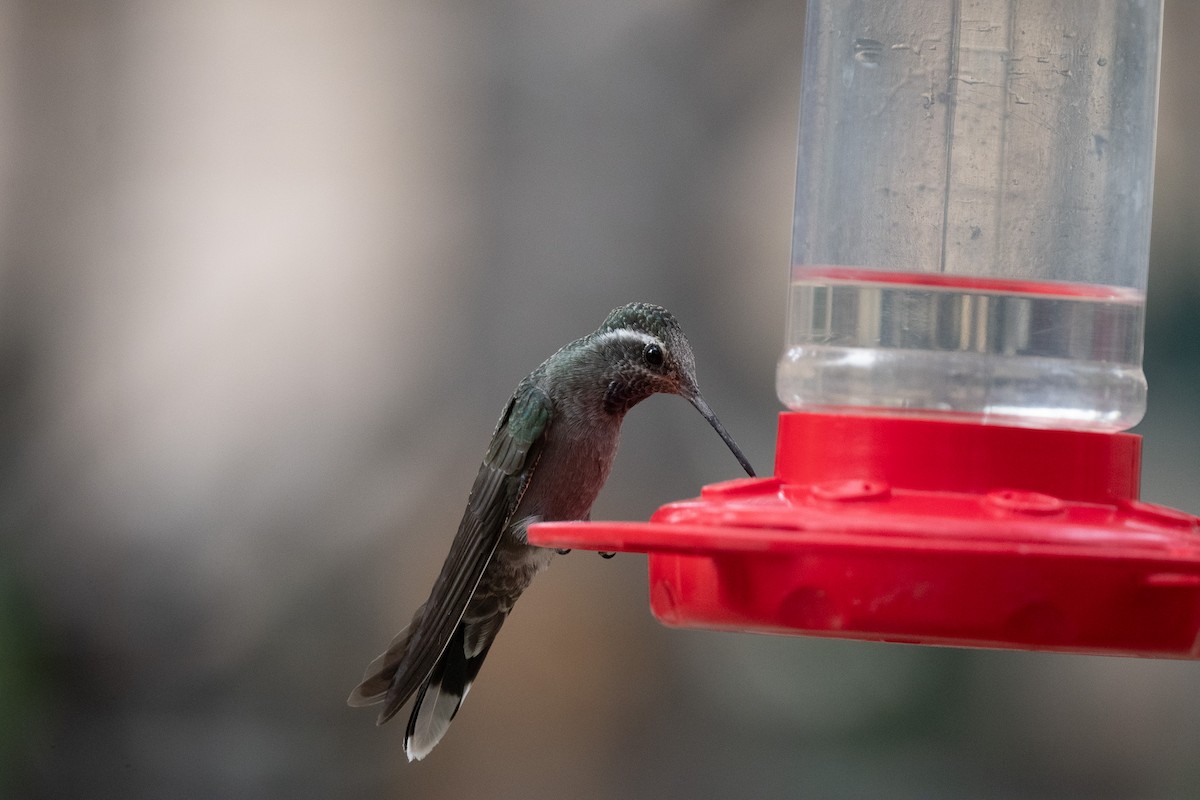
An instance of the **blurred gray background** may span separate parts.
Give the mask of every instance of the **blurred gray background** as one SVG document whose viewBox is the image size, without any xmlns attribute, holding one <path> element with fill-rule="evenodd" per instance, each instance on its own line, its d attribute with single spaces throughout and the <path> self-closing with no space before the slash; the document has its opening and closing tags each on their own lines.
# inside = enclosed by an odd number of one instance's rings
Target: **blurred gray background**
<svg viewBox="0 0 1200 800">
<path fill-rule="evenodd" d="M 450 734 L 425 763 L 404 763 L 402 720 L 382 729 L 343 701 L 367 664 L 424 598 L 445 553 L 494 419 L 516 380 L 561 344 L 594 328 L 613 305 L 640 298 L 671 306 L 693 338 L 707 398 L 762 472 L 770 469 L 775 429 L 774 363 L 781 349 L 790 240 L 803 3 L 780 0 L 521 3 L 357 0 L 0 0 L 0 797 L 599 798 L 771 796 L 929 798 L 1196 798 L 1200 793 L 1200 664 L 941 649 L 666 630 L 647 611 L 644 557 L 571 554 L 538 580 L 509 622 Z M 1200 31 L 1200 5 L 1167 0 L 1147 348 L 1144 499 L 1200 512 L 1200 344 L 1195 310 L 1200 302 L 1200 109 L 1192 50 Z M 656 396 L 631 414 L 613 474 L 594 517 L 636 520 L 738 470 L 718 438 L 681 399 Z"/>
</svg>

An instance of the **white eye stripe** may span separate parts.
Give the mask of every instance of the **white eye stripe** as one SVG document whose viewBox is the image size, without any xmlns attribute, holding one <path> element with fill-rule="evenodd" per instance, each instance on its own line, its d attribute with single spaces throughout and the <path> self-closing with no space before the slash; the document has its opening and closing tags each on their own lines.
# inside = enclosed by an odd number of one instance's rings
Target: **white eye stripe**
<svg viewBox="0 0 1200 800">
<path fill-rule="evenodd" d="M 620 341 L 635 342 L 644 347 L 656 343 L 665 353 L 666 348 L 662 341 L 650 334 L 625 328 L 602 332 L 595 340 L 601 345 Z"/>
</svg>

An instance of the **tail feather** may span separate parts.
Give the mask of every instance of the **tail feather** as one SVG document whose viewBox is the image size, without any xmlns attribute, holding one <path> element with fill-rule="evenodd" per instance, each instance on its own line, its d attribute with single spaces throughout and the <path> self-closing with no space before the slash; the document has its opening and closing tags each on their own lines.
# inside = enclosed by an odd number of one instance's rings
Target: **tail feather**
<svg viewBox="0 0 1200 800">
<path fill-rule="evenodd" d="M 429 683 L 420 690 L 405 736 L 405 752 L 409 762 L 423 759 L 444 736 L 462 700 L 462 696 L 456 695 L 449 691 L 443 691 L 440 685 Z"/>
<path fill-rule="evenodd" d="M 423 759 L 443 737 L 475 680 L 503 619 L 502 615 L 492 628 L 491 637 L 474 655 L 469 655 L 465 645 L 470 635 L 468 623 L 460 623 L 437 665 L 418 694 L 412 710 L 406 731 L 404 747 L 409 761 Z"/>
<path fill-rule="evenodd" d="M 411 624 L 396 635 L 386 650 L 370 662 L 365 671 L 362 681 L 351 693 L 347 700 L 348 705 L 355 707 L 362 707 L 375 704 L 384 700 L 405 654 L 413 626 Z"/>
<path fill-rule="evenodd" d="M 421 688 L 414 703 L 405 734 L 404 747 L 409 761 L 423 759 L 443 737 L 469 689 L 469 683 L 466 678 L 467 664 L 464 651 L 458 646 L 461 642 L 461 624 L 450 646 L 439 661 L 428 681 Z"/>
</svg>

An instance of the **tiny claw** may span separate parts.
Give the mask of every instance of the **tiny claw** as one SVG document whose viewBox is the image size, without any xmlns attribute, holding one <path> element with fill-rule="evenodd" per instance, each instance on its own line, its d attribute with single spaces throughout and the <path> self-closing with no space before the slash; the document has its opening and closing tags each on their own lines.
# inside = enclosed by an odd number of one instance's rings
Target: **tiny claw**
<svg viewBox="0 0 1200 800">
<path fill-rule="evenodd" d="M 608 552 L 602 551 L 598 554 L 605 559 L 609 559 L 613 558 L 616 554 L 615 552 Z"/>
<path fill-rule="evenodd" d="M 571 548 L 557 548 L 555 552 L 559 555 L 566 555 L 571 552 Z"/>
</svg>

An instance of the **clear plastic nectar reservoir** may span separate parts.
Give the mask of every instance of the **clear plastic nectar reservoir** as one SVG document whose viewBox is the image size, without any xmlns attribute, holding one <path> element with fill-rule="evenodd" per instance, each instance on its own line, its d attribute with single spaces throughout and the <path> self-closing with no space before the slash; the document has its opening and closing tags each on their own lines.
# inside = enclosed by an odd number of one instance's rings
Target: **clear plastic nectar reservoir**
<svg viewBox="0 0 1200 800">
<path fill-rule="evenodd" d="M 1039 427 L 1116 431 L 1135 425 L 1144 414 L 1146 385 L 1141 368 L 1144 300 L 1148 263 L 1162 0 L 810 0 L 807 9 L 788 339 L 777 375 L 780 400 L 794 410 L 905 414 Z"/>
</svg>

